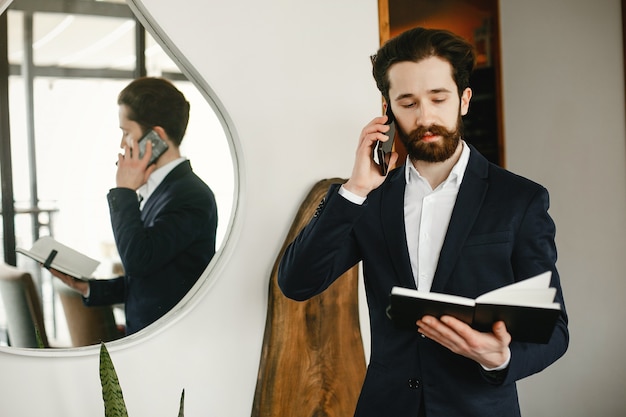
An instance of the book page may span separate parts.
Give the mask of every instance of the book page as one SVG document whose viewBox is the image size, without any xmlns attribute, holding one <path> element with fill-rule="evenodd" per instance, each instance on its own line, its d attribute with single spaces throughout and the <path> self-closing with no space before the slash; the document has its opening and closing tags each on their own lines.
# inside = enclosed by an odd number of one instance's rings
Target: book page
<svg viewBox="0 0 626 417">
<path fill-rule="evenodd" d="M 553 302 L 556 294 L 556 289 L 549 287 L 551 275 L 551 271 L 548 271 L 534 277 L 488 292 L 480 296 L 476 300 L 477 303 L 486 304 L 492 304 L 515 305 L 554 308 L 554 304 L 559 305 Z"/>
<path fill-rule="evenodd" d="M 556 292 L 556 288 L 547 288 L 545 289 L 524 289 L 499 292 L 495 294 L 489 293 L 477 298 L 476 303 L 485 304 L 513 305 L 535 307 L 554 308 L 555 305 L 560 306 L 558 303 L 554 303 Z"/>
<path fill-rule="evenodd" d="M 16 252 L 21 253 L 43 264 L 48 258 L 52 250 L 56 250 L 57 253 L 50 265 L 50 267 L 71 276 L 84 279 L 91 278 L 95 270 L 100 262 L 62 244 L 48 235 L 39 239 L 35 242 L 30 250 L 20 248 L 16 248 Z"/>
<path fill-rule="evenodd" d="M 475 302 L 472 299 L 464 297 L 447 294 L 437 293 L 431 292 L 419 291 L 407 288 L 397 287 L 393 287 L 391 294 L 394 295 L 398 295 L 415 298 L 449 303 L 454 304 L 469 306 L 474 306 Z"/>
</svg>

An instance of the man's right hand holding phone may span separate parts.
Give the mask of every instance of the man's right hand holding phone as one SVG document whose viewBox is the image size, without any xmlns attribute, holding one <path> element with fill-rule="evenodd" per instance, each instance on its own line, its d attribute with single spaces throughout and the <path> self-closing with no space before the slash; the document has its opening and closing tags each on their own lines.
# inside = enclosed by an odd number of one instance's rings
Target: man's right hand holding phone
<svg viewBox="0 0 626 417">
<path fill-rule="evenodd" d="M 374 149 L 376 145 L 377 141 L 385 142 L 394 138 L 389 138 L 386 134 L 391 128 L 390 125 L 385 124 L 389 117 L 386 115 L 375 118 L 367 125 L 363 129 L 360 136 L 354 165 L 351 177 L 343 186 L 348 191 L 361 197 L 365 197 L 373 190 L 379 187 L 384 181 L 386 176 L 381 175 L 381 171 L 379 166 L 373 158 Z M 392 152 L 389 156 L 388 166 L 393 166 L 397 160 L 398 156 L 397 152 Z"/>
<path fill-rule="evenodd" d="M 131 147 L 125 144 L 123 153 L 118 154 L 117 170 L 116 177 L 116 185 L 120 188 L 128 188 L 134 190 L 138 189 L 147 182 L 148 178 L 156 168 L 155 164 L 149 165 L 150 158 L 152 154 L 152 143 L 147 140 L 145 153 L 140 159 L 139 154 L 139 147 L 137 139 L 133 139 Z"/>
</svg>

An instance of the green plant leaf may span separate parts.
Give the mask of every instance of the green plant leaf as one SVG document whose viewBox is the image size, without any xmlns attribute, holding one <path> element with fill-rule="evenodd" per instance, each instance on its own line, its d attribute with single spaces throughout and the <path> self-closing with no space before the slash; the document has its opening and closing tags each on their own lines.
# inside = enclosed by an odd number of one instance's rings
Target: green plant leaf
<svg viewBox="0 0 626 417">
<path fill-rule="evenodd" d="M 107 349 L 104 343 L 101 343 L 100 352 L 100 376 L 102 389 L 102 393 L 105 409 L 105 417 L 128 417 L 128 415 L 121 388 L 119 382 L 114 366 Z"/>
<path fill-rule="evenodd" d="M 38 326 L 39 325 L 35 324 L 35 334 L 38 347 L 39 348 L 44 348 L 46 347 L 43 341 L 43 339 Z"/>
<path fill-rule="evenodd" d="M 185 391 L 184 388 L 181 395 L 179 411 L 178 417 L 184 417 L 184 399 Z"/>
</svg>

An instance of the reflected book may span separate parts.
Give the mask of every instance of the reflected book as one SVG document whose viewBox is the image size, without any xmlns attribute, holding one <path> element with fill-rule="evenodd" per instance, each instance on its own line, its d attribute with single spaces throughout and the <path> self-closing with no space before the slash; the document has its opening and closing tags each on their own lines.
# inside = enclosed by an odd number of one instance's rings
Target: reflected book
<svg viewBox="0 0 626 417">
<path fill-rule="evenodd" d="M 16 252 L 20 253 L 38 262 L 46 268 L 51 268 L 78 279 L 85 280 L 91 279 L 100 262 L 67 246 L 62 244 L 50 236 L 46 236 L 36 240 L 31 249 L 16 248 Z"/>
<path fill-rule="evenodd" d="M 522 342 L 547 343 L 552 334 L 562 306 L 555 301 L 556 289 L 550 286 L 551 270 L 538 275 L 486 293 L 474 299 L 446 294 L 430 292 L 422 292 L 412 289 L 397 287 L 391 289 L 389 315 L 398 328 L 417 330 L 416 321 L 427 315 L 439 318 L 445 315 L 453 316 L 480 331 L 490 332 L 494 323 L 501 320 L 505 322 L 508 331 L 514 340 Z"/>
</svg>

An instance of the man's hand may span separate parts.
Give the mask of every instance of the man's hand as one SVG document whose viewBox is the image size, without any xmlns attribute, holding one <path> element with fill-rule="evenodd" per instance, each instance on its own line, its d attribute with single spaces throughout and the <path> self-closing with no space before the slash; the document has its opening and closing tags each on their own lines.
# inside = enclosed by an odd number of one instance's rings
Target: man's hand
<svg viewBox="0 0 626 417">
<path fill-rule="evenodd" d="M 373 159 L 373 151 L 377 140 L 384 142 L 391 139 L 385 134 L 391 127 L 384 124 L 387 120 L 387 116 L 382 116 L 374 119 L 367 125 L 362 130 L 357 148 L 355 161 L 351 177 L 344 185 L 345 189 L 359 196 L 365 197 L 374 189 L 380 186 L 385 179 L 385 177 L 381 175 L 379 167 Z M 389 166 L 394 165 L 399 155 L 395 152 L 390 153 Z"/>
<path fill-rule="evenodd" d="M 451 316 L 444 316 L 439 320 L 432 316 L 425 316 L 417 322 L 420 333 L 442 345 L 453 352 L 473 360 L 477 362 L 487 369 L 496 368 L 504 364 L 509 358 L 509 351 L 508 347 L 511 341 L 511 337 L 502 321 L 494 323 L 492 333 L 478 332 L 465 323 Z"/>
<path fill-rule="evenodd" d="M 118 154 L 117 170 L 116 177 L 116 185 L 120 188 L 128 188 L 136 191 L 138 189 L 147 182 L 149 176 L 156 168 L 154 164 L 149 166 L 148 165 L 152 152 L 152 143 L 147 140 L 145 153 L 142 158 L 139 158 L 139 148 L 137 140 L 133 140 L 132 147 L 124 145 L 124 154 Z"/>
<path fill-rule="evenodd" d="M 54 276 L 58 278 L 64 283 L 79 293 L 83 296 L 87 296 L 89 289 L 89 284 L 86 282 L 75 278 L 69 275 L 63 273 L 53 268 L 49 268 L 50 273 Z"/>
</svg>

